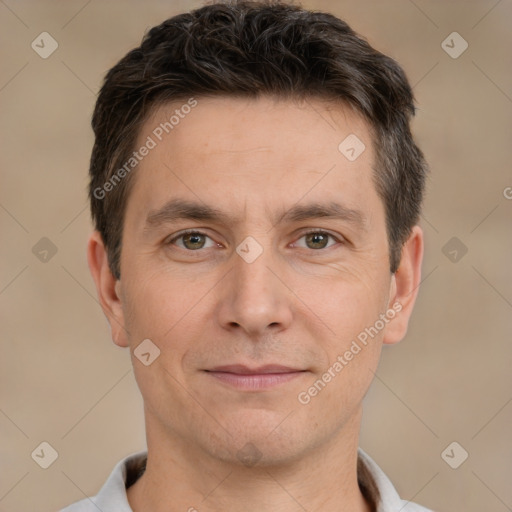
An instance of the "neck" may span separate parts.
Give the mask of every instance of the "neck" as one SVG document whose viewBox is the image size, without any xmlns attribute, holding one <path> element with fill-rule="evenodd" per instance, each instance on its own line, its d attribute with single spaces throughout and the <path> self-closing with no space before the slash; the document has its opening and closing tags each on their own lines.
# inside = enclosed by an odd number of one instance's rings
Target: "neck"
<svg viewBox="0 0 512 512">
<path fill-rule="evenodd" d="M 130 505 L 134 512 L 149 510 L 156 512 L 217 512 L 223 510 L 243 510 L 247 512 L 294 512 L 303 510 L 329 512 L 372 512 L 372 508 L 362 495 L 357 481 L 357 454 L 360 414 L 353 421 L 354 425 L 347 425 L 325 445 L 316 447 L 298 460 L 278 464 L 249 467 L 233 462 L 220 461 L 199 450 L 191 449 L 190 445 L 171 437 L 154 423 L 147 422 L 148 458 L 145 472 L 127 492 Z"/>
</svg>

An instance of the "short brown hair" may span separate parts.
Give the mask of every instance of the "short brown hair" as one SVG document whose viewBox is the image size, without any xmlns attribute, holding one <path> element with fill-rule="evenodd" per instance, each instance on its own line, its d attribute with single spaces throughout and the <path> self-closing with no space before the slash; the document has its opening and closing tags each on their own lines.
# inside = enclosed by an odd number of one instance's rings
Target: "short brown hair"
<svg viewBox="0 0 512 512">
<path fill-rule="evenodd" d="M 193 96 L 233 96 L 254 98 L 264 94 L 284 98 L 324 98 L 351 106 L 367 121 L 372 131 L 376 160 L 374 179 L 376 189 L 385 206 L 391 273 L 395 272 L 399 266 L 402 247 L 419 218 L 427 166 L 422 153 L 413 140 L 409 124 L 415 110 L 412 90 L 403 70 L 394 60 L 374 49 L 343 21 L 328 13 L 310 11 L 296 5 L 273 1 L 236 1 L 211 4 L 173 17 L 153 28 L 145 35 L 140 46 L 132 50 L 107 73 L 96 104 L 92 120 L 95 142 L 91 157 L 89 195 L 93 220 L 104 241 L 113 275 L 120 279 L 120 257 L 124 215 L 133 172 L 117 182 L 105 193 L 104 186 L 130 157 L 143 122 L 155 107 L 170 101 L 186 100 Z"/>
</svg>

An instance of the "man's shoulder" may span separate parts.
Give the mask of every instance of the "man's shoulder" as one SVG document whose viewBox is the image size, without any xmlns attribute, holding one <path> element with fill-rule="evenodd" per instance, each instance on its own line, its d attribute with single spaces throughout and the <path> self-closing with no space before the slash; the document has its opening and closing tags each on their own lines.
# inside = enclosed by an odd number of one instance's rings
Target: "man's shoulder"
<svg viewBox="0 0 512 512">
<path fill-rule="evenodd" d="M 374 503 L 378 503 L 377 508 L 377 512 L 433 512 L 432 510 L 415 503 L 401 499 L 398 493 L 392 483 L 384 472 L 370 456 L 359 447 L 358 454 L 358 472 L 359 484 L 369 493 L 371 498 Z"/>
<path fill-rule="evenodd" d="M 144 470 L 148 452 L 138 452 L 127 457 L 118 462 L 100 491 L 96 496 L 79 501 L 64 508 L 59 512 L 95 512 L 99 511 L 132 512 L 127 499 L 126 489 L 129 485 L 133 484 Z M 390 480 L 372 458 L 359 447 L 358 454 L 358 477 L 359 483 L 373 503 L 377 504 L 377 512 L 433 512 L 432 510 L 412 502 L 401 499 Z"/>
<path fill-rule="evenodd" d="M 416 503 L 411 502 L 402 500 L 403 506 L 400 510 L 402 512 L 435 512 L 431 509 L 429 509 L 422 506 Z"/>
<path fill-rule="evenodd" d="M 98 511 L 97 507 L 92 500 L 88 498 L 74 503 L 60 510 L 60 512 L 89 512 Z"/>
<path fill-rule="evenodd" d="M 111 511 L 120 512 L 132 512 L 127 499 L 126 488 L 138 478 L 145 467 L 147 456 L 147 452 L 142 451 L 132 454 L 118 462 L 112 471 L 106 482 L 96 496 L 92 497 L 88 497 L 72 504 L 60 510 L 59 512 L 98 512 L 98 510 L 107 512 Z"/>
</svg>

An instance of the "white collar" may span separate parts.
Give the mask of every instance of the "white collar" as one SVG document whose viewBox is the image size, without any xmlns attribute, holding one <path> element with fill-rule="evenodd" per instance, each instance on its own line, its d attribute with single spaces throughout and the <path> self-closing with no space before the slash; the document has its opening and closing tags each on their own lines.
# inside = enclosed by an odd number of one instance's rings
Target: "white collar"
<svg viewBox="0 0 512 512">
<path fill-rule="evenodd" d="M 61 512 L 96 512 L 100 510 L 104 512 L 133 512 L 127 499 L 126 486 L 129 482 L 133 483 L 139 476 L 145 465 L 147 452 L 143 451 L 133 454 L 120 461 L 115 467 L 98 494 L 93 498 L 89 498 L 76 503 L 62 510 Z M 373 482 L 360 481 L 360 485 L 370 489 L 376 486 L 380 498 L 377 508 L 377 512 L 433 512 L 414 503 L 402 500 L 399 496 L 392 483 L 380 468 L 360 447 L 357 452 L 359 460 L 366 468 Z M 372 496 L 374 501 L 377 496 Z"/>
</svg>

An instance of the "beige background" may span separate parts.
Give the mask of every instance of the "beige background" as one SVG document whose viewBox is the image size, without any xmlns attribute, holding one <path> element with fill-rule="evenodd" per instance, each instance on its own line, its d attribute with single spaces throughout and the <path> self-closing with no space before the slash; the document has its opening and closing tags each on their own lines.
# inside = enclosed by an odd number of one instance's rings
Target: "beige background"
<svg viewBox="0 0 512 512">
<path fill-rule="evenodd" d="M 510 0 L 435 1 L 419 0 L 351 1 L 305 0 L 303 6 L 332 11 L 405 66 L 420 106 L 414 129 L 431 166 L 423 221 L 427 244 L 420 295 L 408 336 L 400 345 L 385 349 L 379 372 L 367 397 L 361 444 L 389 475 L 403 496 L 440 511 L 497 512 L 512 510 L 512 377 L 511 310 L 512 305 L 511 234 L 512 188 L 512 4 Z M 203 4 L 197 1 L 0 1 L 0 52 L 1 158 L 0 220 L 2 229 L 0 291 L 2 341 L 0 357 L 0 512 L 51 511 L 96 492 L 120 457 L 144 448 L 142 405 L 134 380 L 128 353 L 111 344 L 108 326 L 97 302 L 85 258 L 86 239 L 91 227 L 86 199 L 87 170 L 92 141 L 90 115 L 103 74 L 130 49 L 138 44 L 144 31 L 174 14 Z M 31 459 L 31 452 L 45 440 L 60 454 L 54 464 L 44 471 Z M 30 44 L 44 30 L 58 40 L 59 49 L 47 59 L 41 59 Z M 460 57 L 454 60 L 440 47 L 443 40 L 455 30 L 470 44 Z M 458 469 L 449 468 L 440 454 L 454 440 L 470 454 Z M 46 262 L 40 261 L 31 249 L 43 237 L 50 238 L 58 252 Z M 458 262 L 451 262 L 441 249 L 456 236 L 469 250 Z"/>
</svg>

